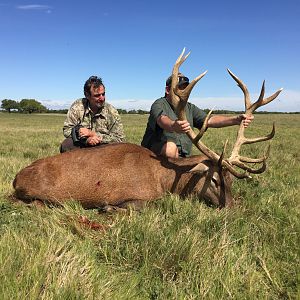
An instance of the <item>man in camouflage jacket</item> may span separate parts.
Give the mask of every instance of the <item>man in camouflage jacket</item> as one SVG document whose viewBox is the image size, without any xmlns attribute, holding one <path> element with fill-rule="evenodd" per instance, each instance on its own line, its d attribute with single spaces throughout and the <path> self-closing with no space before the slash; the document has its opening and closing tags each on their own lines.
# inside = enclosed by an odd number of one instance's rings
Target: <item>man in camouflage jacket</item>
<svg viewBox="0 0 300 300">
<path fill-rule="evenodd" d="M 91 76 L 86 82 L 84 86 L 84 92 L 85 98 L 77 99 L 71 106 L 68 112 L 63 128 L 63 133 L 66 138 L 62 143 L 60 149 L 61 153 L 80 147 L 88 147 L 97 146 L 103 144 L 118 142 L 123 142 L 125 139 L 123 127 L 117 110 L 111 105 L 105 102 L 105 87 L 101 79 L 96 76 Z"/>
</svg>

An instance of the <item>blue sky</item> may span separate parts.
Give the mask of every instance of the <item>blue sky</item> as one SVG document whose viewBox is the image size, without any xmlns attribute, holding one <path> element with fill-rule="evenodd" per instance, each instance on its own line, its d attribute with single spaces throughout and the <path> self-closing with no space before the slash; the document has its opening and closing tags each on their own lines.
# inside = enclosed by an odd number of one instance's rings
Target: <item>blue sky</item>
<svg viewBox="0 0 300 300">
<path fill-rule="evenodd" d="M 106 87 L 107 101 L 118 108 L 133 109 L 149 109 L 153 101 L 163 95 L 165 81 L 172 69 L 174 63 L 184 47 L 192 53 L 180 69 L 186 76 L 192 78 L 208 69 L 207 75 L 196 85 L 189 100 L 202 108 L 229 109 L 242 110 L 244 106 L 242 93 L 225 69 L 229 68 L 247 85 L 253 100 L 257 99 L 263 79 L 266 79 L 266 97 L 283 87 L 283 91 L 277 99 L 261 109 L 271 111 L 300 111 L 300 0 L 293 0 L 211 1 L 192 0 L 188 1 L 168 0 L 110 1 L 16 0 L 0 0 L 0 99 L 13 99 L 19 101 L 24 98 L 33 98 L 50 108 L 68 108 L 73 101 L 83 96 L 83 84 L 90 75 L 97 75 L 103 78 Z"/>
</svg>

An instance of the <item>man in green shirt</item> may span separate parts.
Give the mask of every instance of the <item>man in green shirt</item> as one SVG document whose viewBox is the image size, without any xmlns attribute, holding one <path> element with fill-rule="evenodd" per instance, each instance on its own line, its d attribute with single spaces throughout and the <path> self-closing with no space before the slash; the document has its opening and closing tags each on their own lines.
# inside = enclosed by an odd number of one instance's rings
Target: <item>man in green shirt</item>
<svg viewBox="0 0 300 300">
<path fill-rule="evenodd" d="M 185 133 L 188 132 L 191 127 L 201 128 L 206 117 L 206 113 L 193 104 L 188 102 L 185 109 L 187 120 L 183 121 L 178 120 L 171 104 L 170 94 L 172 75 L 166 80 L 165 96 L 158 99 L 152 104 L 146 130 L 141 145 L 151 150 L 158 155 L 175 158 L 189 156 L 191 153 L 192 143 Z M 254 117 L 243 114 L 238 116 L 223 116 L 219 115 L 211 116 L 208 121 L 208 127 L 217 128 L 235 125 L 240 125 L 241 121 L 246 128 L 251 122 Z M 184 89 L 189 83 L 189 79 L 179 72 L 178 77 L 178 89 Z"/>
<path fill-rule="evenodd" d="M 84 89 L 85 98 L 81 98 L 75 101 L 71 106 L 68 112 L 63 128 L 63 133 L 66 138 L 62 143 L 60 149 L 61 153 L 80 147 L 91 147 L 114 142 L 123 142 L 125 138 L 123 127 L 117 110 L 111 105 L 105 102 L 105 87 L 101 79 L 96 76 L 92 76 L 85 82 Z"/>
</svg>

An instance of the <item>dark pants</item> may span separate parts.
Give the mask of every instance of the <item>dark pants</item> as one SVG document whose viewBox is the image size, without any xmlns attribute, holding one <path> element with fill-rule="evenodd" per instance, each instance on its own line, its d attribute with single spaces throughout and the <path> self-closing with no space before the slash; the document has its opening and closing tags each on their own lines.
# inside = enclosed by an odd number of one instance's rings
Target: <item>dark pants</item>
<svg viewBox="0 0 300 300">
<path fill-rule="evenodd" d="M 61 144 L 60 147 L 60 153 L 63 153 L 74 149 L 81 148 L 80 145 L 74 145 L 73 140 L 71 137 L 66 138 Z"/>
<path fill-rule="evenodd" d="M 155 154 L 160 155 L 162 148 L 165 144 L 167 142 L 160 142 L 152 144 L 150 148 L 149 149 L 155 153 Z M 181 145 L 176 145 L 178 149 L 178 153 L 179 157 L 183 157 L 183 158 L 188 156 L 188 154 L 182 150 L 182 149 Z"/>
</svg>

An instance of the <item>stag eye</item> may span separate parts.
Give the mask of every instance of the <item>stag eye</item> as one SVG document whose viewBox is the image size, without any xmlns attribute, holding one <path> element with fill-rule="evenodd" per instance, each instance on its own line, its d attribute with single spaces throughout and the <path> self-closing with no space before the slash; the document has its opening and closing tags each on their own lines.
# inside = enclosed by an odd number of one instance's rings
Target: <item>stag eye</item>
<svg viewBox="0 0 300 300">
<path fill-rule="evenodd" d="M 212 176 L 211 181 L 215 186 L 218 186 L 218 180 L 214 177 L 213 178 Z"/>
</svg>

